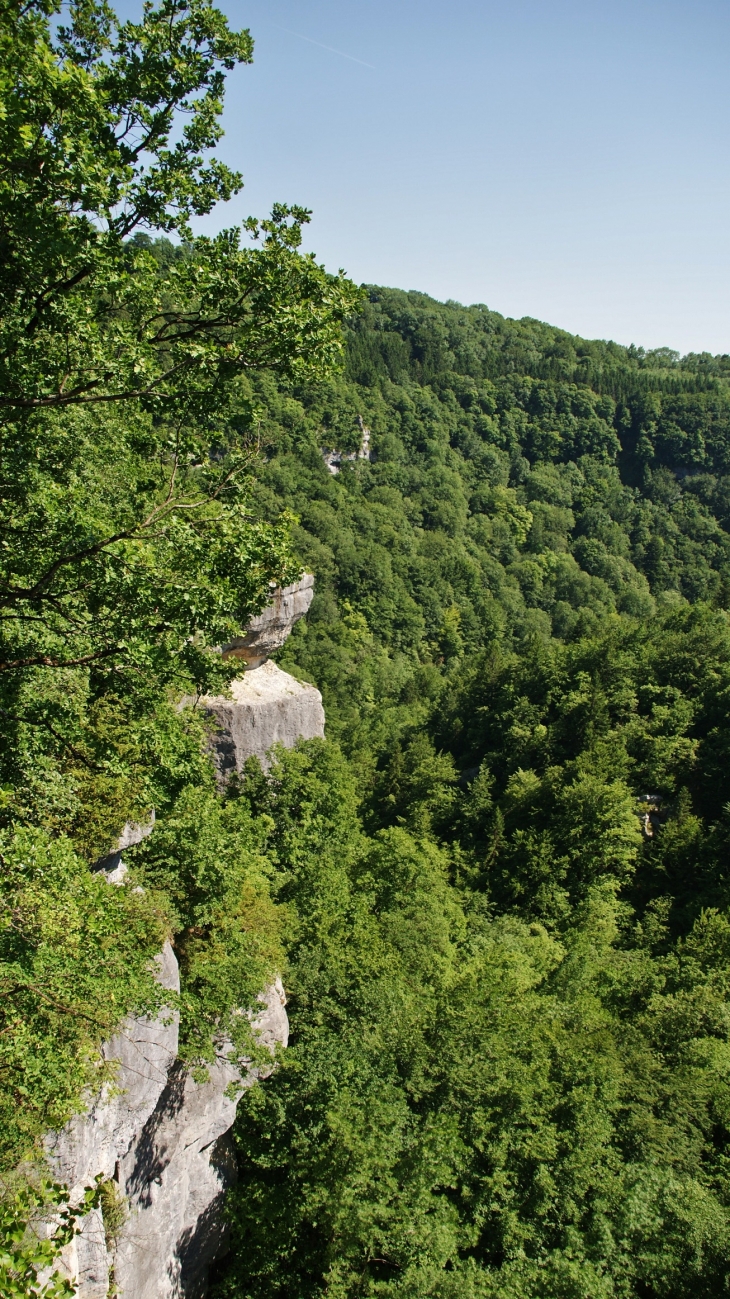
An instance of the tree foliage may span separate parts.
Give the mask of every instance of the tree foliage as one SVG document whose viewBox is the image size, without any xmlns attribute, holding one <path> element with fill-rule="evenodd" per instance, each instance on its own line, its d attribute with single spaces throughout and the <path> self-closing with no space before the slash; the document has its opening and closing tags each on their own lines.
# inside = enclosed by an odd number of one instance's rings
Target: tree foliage
<svg viewBox="0 0 730 1299">
<path fill-rule="evenodd" d="M 11 1299 L 62 1299 L 75 1293 L 73 1286 L 56 1265 L 64 1247 L 70 1244 L 77 1229 L 77 1221 L 99 1202 L 100 1189 L 98 1185 L 89 1188 L 76 1208 L 68 1208 L 66 1188 L 43 1178 L 34 1184 L 2 1185 L 3 1198 L 0 1207 L 0 1283 L 3 1295 Z"/>
<path fill-rule="evenodd" d="M 98 1046 L 128 1012 L 144 1013 L 156 1004 L 151 959 L 165 937 L 184 927 L 186 988 L 181 1009 L 191 1057 L 208 1057 L 235 1004 L 246 1008 L 278 963 L 277 924 L 261 870 L 228 843 L 206 886 L 193 870 L 194 844 L 174 884 L 161 868 L 167 890 L 112 889 L 89 868 L 110 853 L 126 820 L 145 820 L 152 808 L 178 828 L 198 815 L 200 852 L 214 857 L 222 834 L 201 720 L 181 703 L 232 678 L 218 650 L 268 599 L 271 583 L 298 575 L 286 517 L 267 523 L 250 508 L 252 468 L 258 453 L 257 415 L 244 376 L 258 370 L 312 379 L 329 372 L 342 352 L 340 324 L 358 300 L 354 286 L 297 251 L 306 210 L 276 205 L 270 218 L 209 238 L 194 237 L 190 221 L 239 189 L 242 179 L 215 158 L 226 73 L 253 55 L 250 34 L 234 31 L 210 0 L 168 0 L 144 6 L 140 21 L 120 21 L 104 0 L 74 0 L 67 6 L 35 0 L 0 6 L 0 250 L 0 656 L 2 904 L 0 923 L 2 1161 L 33 1155 L 43 1131 L 62 1123 L 100 1080 Z"/>
<path fill-rule="evenodd" d="M 255 496 L 269 519 L 293 509 L 300 552 L 317 574 L 316 600 L 279 659 L 323 689 L 332 751 L 312 743 L 285 755 L 266 781 L 249 775 L 243 792 L 267 834 L 276 894 L 294 915 L 286 933 L 291 1044 L 279 1072 L 243 1099 L 236 1128 L 240 1183 L 230 1202 L 234 1249 L 215 1282 L 219 1296 L 338 1296 L 666 1299 L 726 1293 L 728 1285 L 727 949 L 728 895 L 727 680 L 729 654 L 723 421 L 730 406 L 723 359 L 680 358 L 575 339 L 541 324 L 389 290 L 370 289 L 367 310 L 349 329 L 347 375 L 325 385 L 251 384 L 263 406 L 268 455 Z M 321 448 L 343 452 L 336 476 L 324 464 Z M 370 431 L 371 459 L 357 458 L 364 424 Z"/>
</svg>

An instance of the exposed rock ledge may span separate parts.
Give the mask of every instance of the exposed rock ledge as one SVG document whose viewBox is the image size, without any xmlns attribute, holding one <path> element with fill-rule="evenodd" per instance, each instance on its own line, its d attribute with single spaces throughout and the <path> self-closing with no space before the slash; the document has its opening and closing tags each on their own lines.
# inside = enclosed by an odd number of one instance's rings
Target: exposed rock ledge
<svg viewBox="0 0 730 1299">
<path fill-rule="evenodd" d="M 295 624 L 309 609 L 313 596 L 314 576 L 306 572 L 298 582 L 275 591 L 271 604 L 251 622 L 243 634 L 223 647 L 224 656 L 240 658 L 246 665 L 244 672 L 231 683 L 230 696 L 205 696 L 199 704 L 216 719 L 216 730 L 211 739 L 211 749 L 221 784 L 236 770 L 240 771 L 248 757 L 257 756 L 265 769 L 269 764 L 268 752 L 276 742 L 291 748 L 299 738 L 309 739 L 324 736 L 325 717 L 320 693 L 314 686 L 297 680 L 270 661 L 268 656 L 283 645 Z"/>
<path fill-rule="evenodd" d="M 224 1193 L 235 1177 L 235 1159 L 225 1137 L 234 1122 L 236 1103 L 225 1094 L 231 1082 L 244 1089 L 269 1070 L 251 1069 L 242 1077 L 222 1052 L 204 1084 L 196 1084 L 177 1060 L 178 1019 L 172 1011 L 153 1020 L 130 1018 L 102 1051 L 107 1060 L 119 1061 L 115 1087 L 106 1089 L 87 1112 L 47 1139 L 47 1153 L 55 1177 L 69 1186 L 73 1203 L 99 1175 L 114 1182 L 129 1211 L 112 1252 L 107 1250 L 101 1211 L 90 1211 L 64 1257 L 64 1267 L 77 1288 L 78 1299 L 106 1299 L 112 1280 L 118 1299 L 203 1299 L 209 1267 L 225 1246 L 225 1229 L 221 1210 Z M 268 655 L 282 646 L 296 621 L 308 611 L 313 595 L 313 575 L 305 574 L 299 582 L 274 593 L 271 605 L 222 651 L 247 663 L 246 672 L 232 683 L 230 697 L 206 697 L 199 702 L 218 722 L 211 748 L 222 781 L 254 754 L 267 766 L 268 752 L 276 742 L 291 748 L 298 738 L 323 737 L 325 720 L 321 696 L 314 686 L 299 682 L 268 660 Z M 289 1039 L 283 986 L 278 979 L 259 996 L 263 1007 L 252 1022 L 269 1049 Z M 121 853 L 151 832 L 155 813 L 144 824 L 127 824 L 110 855 L 98 864 L 111 884 L 122 884 L 126 872 Z M 179 992 L 178 964 L 169 942 L 157 958 L 162 987 Z"/>
<path fill-rule="evenodd" d="M 105 1059 L 119 1061 L 116 1087 L 107 1089 L 87 1113 L 72 1120 L 63 1131 L 48 1138 L 48 1157 L 55 1176 L 69 1186 L 73 1203 L 99 1174 L 114 1181 L 129 1210 L 113 1253 L 107 1251 L 101 1211 L 91 1211 L 62 1259 L 66 1272 L 76 1284 L 79 1299 L 106 1299 L 112 1275 L 119 1299 L 198 1299 L 205 1294 L 209 1266 L 224 1248 L 225 1229 L 220 1211 L 225 1190 L 235 1179 L 235 1160 L 225 1137 L 235 1118 L 236 1102 L 225 1094 L 230 1084 L 238 1082 L 243 1090 L 270 1071 L 252 1068 L 242 1077 L 222 1052 L 205 1083 L 196 1084 L 177 1061 L 178 1017 L 171 1013 L 154 1020 L 130 1019 L 104 1048 Z M 262 1010 L 253 1021 L 266 1046 L 288 1043 L 288 1023 L 283 986 L 278 980 L 261 994 Z M 158 958 L 160 983 L 167 988 L 179 990 L 178 964 L 169 942 Z"/>
<path fill-rule="evenodd" d="M 321 694 L 314 686 L 297 680 L 269 660 L 249 671 L 231 683 L 231 698 L 211 696 L 202 699 L 201 704 L 216 720 L 216 730 L 211 740 L 211 748 L 221 782 L 235 770 L 241 770 L 246 759 L 255 754 L 264 767 L 268 766 L 268 752 L 276 742 L 292 748 L 298 738 L 323 737 L 325 720 Z"/>
<path fill-rule="evenodd" d="M 222 647 L 224 658 L 242 658 L 252 669 L 260 666 L 270 655 L 283 646 L 296 622 L 308 612 L 314 593 L 314 575 L 306 572 L 299 581 L 284 588 L 274 588 L 271 602 L 261 613 L 252 619 L 247 628 L 241 635 Z"/>
</svg>

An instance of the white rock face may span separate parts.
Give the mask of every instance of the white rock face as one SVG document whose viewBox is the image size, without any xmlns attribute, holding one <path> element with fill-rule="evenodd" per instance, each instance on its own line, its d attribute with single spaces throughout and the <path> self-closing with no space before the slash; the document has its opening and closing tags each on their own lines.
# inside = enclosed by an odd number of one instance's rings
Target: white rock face
<svg viewBox="0 0 730 1299">
<path fill-rule="evenodd" d="M 313 685 L 297 681 L 270 660 L 255 668 L 251 669 L 231 683 L 232 698 L 207 697 L 200 704 L 216 718 L 217 730 L 212 740 L 213 755 L 222 782 L 235 770 L 241 770 L 247 758 L 256 755 L 265 767 L 269 766 L 267 753 L 276 742 L 291 748 L 299 737 L 307 739 L 324 736 L 325 717 L 320 693 Z"/>
<path fill-rule="evenodd" d="M 170 1012 L 153 1021 L 143 1018 L 130 1018 L 103 1048 L 104 1059 L 119 1062 L 115 1087 L 106 1087 L 87 1113 L 74 1117 L 61 1132 L 49 1135 L 46 1146 L 49 1162 L 55 1177 L 69 1187 L 71 1204 L 79 1203 L 85 1189 L 100 1174 L 106 1179 L 114 1178 L 120 1160 L 133 1145 L 156 1106 L 165 1086 L 178 1049 L 178 1015 Z M 79 1233 L 65 1252 L 63 1262 L 71 1278 L 77 1282 L 79 1299 L 105 1299 L 109 1286 L 109 1267 L 103 1223 L 99 1210 L 92 1210 L 84 1219 Z M 158 956 L 159 980 L 163 987 L 179 992 L 178 964 L 169 941 Z"/>
<path fill-rule="evenodd" d="M 314 686 L 298 681 L 270 661 L 267 656 L 283 645 L 297 620 L 308 611 L 313 597 L 314 576 L 305 573 L 300 581 L 286 588 L 276 590 L 271 604 L 251 622 L 243 635 L 222 648 L 225 657 L 239 657 L 248 664 L 247 671 L 231 683 L 231 696 L 206 696 L 198 704 L 216 719 L 216 730 L 210 744 L 221 784 L 235 771 L 240 771 L 248 757 L 257 756 L 266 769 L 269 765 L 268 752 L 276 742 L 291 748 L 299 738 L 323 737 L 325 720 L 321 696 Z"/>
<path fill-rule="evenodd" d="M 129 1018 L 102 1051 L 107 1060 L 119 1062 L 115 1085 L 105 1088 L 91 1107 L 46 1141 L 48 1157 L 54 1176 L 70 1188 L 71 1204 L 77 1204 L 97 1176 L 114 1181 L 127 1206 L 128 1218 L 119 1232 L 113 1254 L 107 1251 L 102 1213 L 94 1209 L 82 1221 L 81 1230 L 64 1253 L 63 1265 L 80 1299 L 106 1299 L 112 1280 L 117 1299 L 203 1299 L 209 1268 L 225 1247 L 225 1226 L 221 1210 L 225 1189 L 236 1179 L 235 1157 L 226 1137 L 234 1121 L 238 1097 L 225 1094 L 233 1083 L 238 1094 L 272 1071 L 250 1068 L 242 1075 L 230 1061 L 224 1044 L 206 1082 L 197 1085 L 178 1060 L 178 1016 L 171 1011 L 155 1019 Z M 244 659 L 249 669 L 231 684 L 231 697 L 207 697 L 199 702 L 218 723 L 212 747 L 221 782 L 254 754 L 268 767 L 268 752 L 276 742 L 291 748 L 298 738 L 323 737 L 325 720 L 320 691 L 293 678 L 268 660 L 268 654 L 281 647 L 298 618 L 308 611 L 313 595 L 314 576 L 306 573 L 300 582 L 275 592 L 272 603 L 238 639 L 223 647 L 224 655 Z M 272 1054 L 277 1043 L 287 1046 L 288 1027 L 283 986 L 278 979 L 258 997 L 263 1006 L 252 1022 Z M 111 884 L 122 884 L 126 874 L 121 852 L 152 833 L 155 812 L 143 824 L 127 823 L 109 855 L 97 864 Z M 162 987 L 179 992 L 179 970 L 172 947 L 167 943 L 157 959 Z"/>
<path fill-rule="evenodd" d="M 118 839 L 113 845 L 109 854 L 96 863 L 95 870 L 99 870 L 104 872 L 109 883 L 116 884 L 121 884 L 125 877 L 127 869 L 122 860 L 122 851 L 139 843 L 151 834 L 155 825 L 155 812 L 152 808 L 147 819 L 142 823 L 127 821 Z"/>
<path fill-rule="evenodd" d="M 228 1060 L 224 1047 L 205 1084 L 196 1084 L 177 1061 L 178 1017 L 170 1012 L 155 1020 L 129 1019 L 104 1049 L 105 1058 L 118 1061 L 117 1079 L 88 1110 L 46 1141 L 52 1173 L 69 1187 L 73 1204 L 98 1175 L 114 1180 L 129 1209 L 113 1256 L 107 1252 L 102 1214 L 92 1209 L 61 1262 L 77 1288 L 78 1299 L 106 1299 L 112 1275 L 120 1299 L 197 1299 L 205 1294 L 208 1268 L 224 1247 L 225 1231 L 220 1210 L 225 1189 L 235 1178 L 235 1160 L 222 1138 L 234 1121 L 237 1101 L 224 1094 L 231 1083 L 239 1084 L 239 1093 L 271 1070 L 251 1069 L 242 1076 Z M 279 979 L 259 996 L 263 1008 L 252 1022 L 269 1049 L 289 1039 L 283 987 Z M 168 942 L 158 958 L 162 986 L 179 991 L 178 963 Z"/>
<path fill-rule="evenodd" d="M 173 1296 L 198 1299 L 206 1294 L 208 1268 L 225 1248 L 226 1229 L 222 1213 L 223 1196 L 236 1177 L 235 1156 L 225 1136 L 234 1123 L 237 1100 L 225 1095 L 230 1084 L 241 1084 L 238 1093 L 272 1070 L 250 1069 L 243 1078 L 223 1050 L 206 1083 L 198 1084 L 178 1065 L 170 1070 L 165 1087 L 152 1114 L 120 1165 L 119 1179 L 130 1206 L 130 1216 L 114 1257 L 114 1278 L 123 1299 L 169 1299 Z M 276 1043 L 288 1044 L 288 1023 L 283 986 L 279 980 L 261 995 L 262 1011 L 253 1021 L 271 1050 Z"/>
</svg>

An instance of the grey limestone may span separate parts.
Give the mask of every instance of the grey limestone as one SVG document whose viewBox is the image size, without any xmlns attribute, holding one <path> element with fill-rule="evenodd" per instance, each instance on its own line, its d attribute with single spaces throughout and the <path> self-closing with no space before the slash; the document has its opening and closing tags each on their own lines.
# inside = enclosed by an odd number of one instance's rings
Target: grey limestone
<svg viewBox="0 0 730 1299">
<path fill-rule="evenodd" d="M 223 1042 L 206 1081 L 197 1083 L 178 1059 L 178 1016 L 173 1007 L 154 1019 L 128 1018 L 103 1049 L 104 1060 L 117 1063 L 114 1083 L 103 1085 L 86 1110 L 46 1140 L 48 1160 L 55 1177 L 69 1187 L 71 1203 L 76 1205 L 96 1178 L 113 1181 L 128 1213 L 112 1252 L 108 1252 L 101 1211 L 94 1209 L 81 1221 L 79 1233 L 63 1254 L 63 1267 L 75 1285 L 78 1299 L 105 1299 L 112 1287 L 119 1299 L 202 1299 L 206 1292 L 208 1269 L 226 1245 L 222 1198 L 235 1176 L 235 1159 L 226 1135 L 232 1126 L 240 1093 L 272 1070 L 249 1067 L 239 1072 Z M 298 738 L 323 737 L 325 720 L 321 696 L 314 686 L 298 681 L 267 659 L 311 606 L 314 578 L 306 573 L 298 583 L 274 591 L 271 604 L 222 652 L 247 664 L 247 670 L 232 683 L 229 696 L 207 697 L 199 701 L 216 722 L 211 747 L 222 782 L 254 754 L 266 767 L 270 750 L 277 742 L 291 748 Z M 278 979 L 260 994 L 261 1009 L 251 1021 L 269 1051 L 289 1039 L 284 990 Z M 122 885 L 127 871 L 121 853 L 151 832 L 154 825 L 154 812 L 144 823 L 127 823 L 109 855 L 97 864 L 111 884 Z M 179 992 L 179 970 L 169 941 L 157 958 L 159 981 L 164 988 Z"/>
<path fill-rule="evenodd" d="M 359 460 L 369 460 L 373 457 L 370 448 L 371 431 L 365 424 L 360 414 L 358 421 L 361 432 L 361 442 L 359 450 L 355 452 L 346 453 L 336 449 L 328 448 L 322 448 L 322 458 L 330 474 L 335 475 L 339 474 L 342 465 L 347 462 L 355 462 Z"/>
<path fill-rule="evenodd" d="M 235 1180 L 235 1159 L 226 1135 L 232 1126 L 240 1093 L 271 1070 L 249 1069 L 242 1075 L 228 1057 L 224 1044 L 206 1082 L 198 1083 L 178 1064 L 171 1069 L 156 1108 L 119 1166 L 119 1180 L 129 1206 L 129 1219 L 114 1258 L 114 1277 L 122 1299 L 167 1299 L 183 1295 L 187 1299 L 200 1299 L 206 1292 L 208 1268 L 225 1247 L 226 1233 L 221 1204 L 227 1187 Z M 253 1020 L 266 1045 L 287 1044 L 288 1028 L 283 987 L 279 979 L 260 996 L 262 1010 Z"/>
<path fill-rule="evenodd" d="M 255 755 L 267 768 L 269 751 L 276 742 L 291 748 L 300 737 L 306 739 L 324 736 L 325 716 L 320 692 L 312 685 L 297 680 L 270 660 L 256 668 L 250 669 L 231 683 L 231 697 L 206 697 L 200 703 L 215 720 L 216 728 L 211 740 L 211 747 L 220 779 L 224 781 L 235 770 L 240 771 L 247 758 Z"/>
<path fill-rule="evenodd" d="M 48 1160 L 55 1177 L 68 1186 L 72 1205 L 79 1202 L 87 1186 L 93 1185 L 97 1175 L 106 1180 L 115 1177 L 119 1161 L 132 1146 L 156 1107 L 177 1054 L 178 1042 L 178 1015 L 171 1009 L 152 1020 L 143 1017 L 126 1019 L 115 1036 L 102 1047 L 102 1058 L 117 1065 L 114 1083 L 105 1085 L 84 1114 L 75 1116 L 61 1132 L 50 1134 L 46 1143 Z M 109 1265 L 103 1224 L 99 1210 L 92 1210 L 82 1221 L 80 1231 L 63 1255 L 64 1267 L 77 1284 L 79 1299 L 104 1299 L 109 1290 Z M 178 964 L 169 941 L 157 958 L 159 982 L 174 993 L 179 991 Z"/>
<path fill-rule="evenodd" d="M 257 616 L 252 619 L 243 633 L 222 647 L 224 658 L 234 657 L 243 659 L 252 667 L 260 666 L 271 654 L 282 647 L 296 622 L 308 612 L 314 593 L 314 575 L 306 572 L 299 581 L 284 588 L 274 588 L 271 603 Z"/>
<path fill-rule="evenodd" d="M 206 1081 L 197 1083 L 177 1059 L 178 1015 L 164 1012 L 157 1020 L 129 1019 L 104 1049 L 104 1058 L 118 1062 L 115 1084 L 105 1086 L 89 1109 L 47 1140 L 48 1159 L 55 1176 L 69 1187 L 71 1203 L 77 1203 L 98 1175 L 114 1181 L 128 1209 L 113 1255 L 108 1253 L 100 1210 L 87 1213 L 72 1244 L 64 1251 L 63 1268 L 76 1286 L 77 1299 L 106 1299 L 112 1277 L 119 1299 L 198 1299 L 205 1294 L 209 1266 L 225 1247 L 225 1230 L 221 1213 L 223 1194 L 235 1178 L 235 1160 L 224 1136 L 233 1124 L 239 1094 L 271 1069 L 250 1068 L 241 1073 L 228 1058 L 224 1043 Z M 272 1051 L 276 1043 L 287 1044 L 288 1027 L 283 986 L 278 979 L 260 995 L 261 1010 L 252 1021 L 264 1044 Z M 179 990 L 178 964 L 169 943 L 157 959 L 162 986 Z"/>
</svg>

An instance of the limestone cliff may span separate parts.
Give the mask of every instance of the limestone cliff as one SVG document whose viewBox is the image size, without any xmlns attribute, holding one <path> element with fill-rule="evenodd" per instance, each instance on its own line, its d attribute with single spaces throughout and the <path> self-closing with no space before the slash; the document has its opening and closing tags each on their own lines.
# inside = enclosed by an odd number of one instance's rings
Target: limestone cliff
<svg viewBox="0 0 730 1299">
<path fill-rule="evenodd" d="M 235 1176 L 235 1159 L 226 1138 L 235 1117 L 236 1095 L 271 1070 L 250 1067 L 241 1075 L 228 1058 L 224 1042 L 205 1083 L 196 1083 L 177 1060 L 178 1018 L 172 1010 L 155 1019 L 129 1018 L 103 1049 L 104 1059 L 117 1062 L 116 1083 L 106 1087 L 85 1112 L 47 1140 L 48 1159 L 55 1177 L 69 1186 L 72 1202 L 78 1203 L 86 1187 L 102 1176 L 122 1208 L 124 1220 L 112 1239 L 99 1209 L 88 1213 L 62 1261 L 81 1299 L 104 1299 L 111 1292 L 123 1299 L 203 1299 L 209 1267 L 226 1245 L 221 1199 Z M 273 594 L 271 605 L 222 652 L 240 658 L 248 667 L 233 683 L 229 696 L 211 697 L 198 701 L 217 722 L 211 746 L 221 781 L 254 754 L 266 765 L 268 750 L 277 742 L 291 747 L 298 739 L 324 735 L 324 714 L 319 691 L 296 680 L 268 660 L 312 602 L 313 577 L 306 573 L 300 582 Z M 251 1022 L 270 1051 L 288 1041 L 284 988 L 278 979 L 260 994 L 261 1009 Z M 111 885 L 122 883 L 127 872 L 121 854 L 153 830 L 154 814 L 146 824 L 126 826 L 112 852 L 99 865 Z M 179 992 L 179 972 L 174 950 L 168 942 L 157 959 L 162 987 Z"/>
<path fill-rule="evenodd" d="M 259 1068 L 240 1073 L 228 1059 L 224 1045 L 205 1083 L 196 1083 L 177 1060 L 178 1017 L 173 1012 L 153 1020 L 130 1018 L 103 1050 L 105 1058 L 119 1063 L 115 1085 L 106 1087 L 87 1113 L 77 1117 L 47 1142 L 49 1162 L 55 1176 L 69 1187 L 73 1204 L 99 1175 L 113 1183 L 127 1218 L 109 1249 L 101 1210 L 92 1210 L 82 1221 L 81 1230 L 67 1250 L 62 1263 L 77 1287 L 78 1299 L 106 1299 L 112 1279 L 120 1299 L 197 1299 L 205 1294 L 208 1268 L 221 1251 L 225 1234 L 221 1211 L 222 1196 L 235 1177 L 235 1161 L 224 1139 L 235 1118 L 236 1100 L 227 1093 L 233 1083 L 239 1093 L 268 1072 Z M 278 979 L 260 995 L 262 1010 L 252 1021 L 267 1047 L 288 1043 L 288 1027 L 283 986 Z M 169 942 L 158 959 L 162 986 L 179 991 L 178 963 Z"/>
<path fill-rule="evenodd" d="M 225 658 L 237 657 L 245 661 L 250 668 L 259 667 L 273 652 L 282 647 L 296 622 L 308 612 L 314 593 L 314 576 L 306 572 L 298 582 L 284 588 L 275 588 L 271 602 L 260 615 L 253 618 L 242 635 L 222 647 Z"/>
<path fill-rule="evenodd" d="M 269 655 L 282 646 L 297 620 L 308 611 L 313 595 L 314 576 L 305 573 L 300 581 L 275 593 L 270 605 L 250 623 L 246 632 L 222 648 L 225 656 L 241 658 L 244 672 L 232 682 L 229 696 L 205 696 L 199 703 L 215 719 L 216 727 L 211 740 L 211 749 L 221 783 L 235 770 L 241 770 L 247 758 L 255 756 L 267 767 L 269 750 L 276 742 L 291 748 L 299 737 L 308 739 L 324 736 L 325 717 L 320 693 L 314 686 L 299 681 L 281 670 L 269 659 Z"/>
<path fill-rule="evenodd" d="M 373 457 L 370 448 L 371 431 L 364 423 L 363 418 L 359 414 L 358 421 L 361 432 L 361 439 L 359 451 L 347 453 L 334 448 L 322 448 L 321 452 L 324 463 L 331 475 L 338 475 L 344 463 L 362 460 L 369 460 Z"/>
<path fill-rule="evenodd" d="M 234 770 L 241 770 L 247 758 L 254 755 L 267 767 L 268 763 L 267 753 L 276 742 L 291 748 L 299 737 L 307 739 L 323 736 L 325 719 L 321 695 L 314 686 L 297 680 L 277 667 L 272 661 L 267 661 L 232 682 L 231 697 L 208 697 L 201 702 L 217 722 L 211 745 L 215 763 L 222 781 Z"/>
<path fill-rule="evenodd" d="M 222 1212 L 224 1192 L 236 1177 L 235 1155 L 227 1136 L 235 1118 L 238 1095 L 258 1078 L 268 1076 L 270 1069 L 251 1068 L 242 1076 L 222 1049 L 206 1083 L 196 1083 L 179 1064 L 172 1064 L 157 1105 L 133 1145 L 120 1163 L 120 1182 L 129 1205 L 129 1227 L 122 1233 L 114 1260 L 114 1278 L 121 1295 L 141 1299 L 164 1299 L 175 1294 L 195 1299 L 205 1294 L 209 1266 L 224 1249 L 226 1230 Z M 257 1032 L 269 1048 L 288 1045 L 288 1024 L 283 987 L 279 978 L 259 996 L 263 1008 L 253 1019 Z"/>
</svg>

